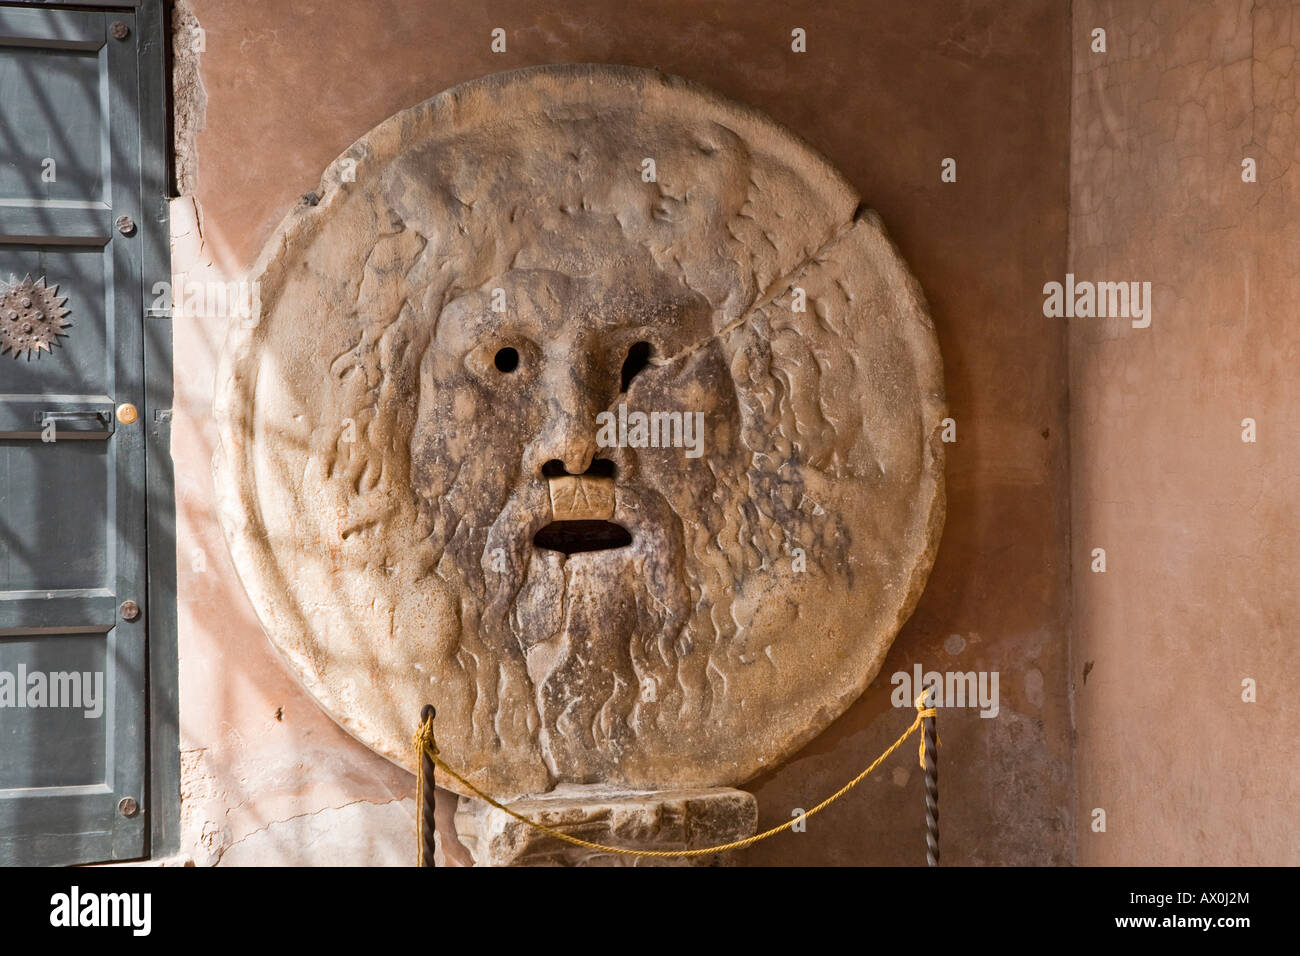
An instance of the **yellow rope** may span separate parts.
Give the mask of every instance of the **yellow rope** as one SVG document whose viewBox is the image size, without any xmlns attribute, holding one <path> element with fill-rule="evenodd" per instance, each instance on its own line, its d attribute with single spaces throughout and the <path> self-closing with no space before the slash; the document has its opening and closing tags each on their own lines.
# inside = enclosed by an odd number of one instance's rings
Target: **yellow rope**
<svg viewBox="0 0 1300 956">
<path fill-rule="evenodd" d="M 417 751 L 417 835 L 419 831 L 424 781 L 422 755 L 427 753 L 435 765 L 487 803 L 534 829 L 573 845 L 605 853 L 655 858 L 682 858 L 697 857 L 747 847 L 787 830 L 817 813 L 850 791 L 875 770 L 905 742 L 909 736 L 920 728 L 924 718 L 938 716 L 935 707 L 924 707 L 926 693 L 922 692 L 915 702 L 917 714 L 910 726 L 880 755 L 864 770 L 833 794 L 803 814 L 780 825 L 746 838 L 728 843 L 703 848 L 683 850 L 639 850 L 610 846 L 581 839 L 530 819 L 495 800 L 445 763 L 438 755 L 431 718 L 420 725 L 413 741 Z M 923 769 L 925 761 L 925 737 L 922 733 L 919 757 Z M 422 866 L 422 840 L 417 838 L 419 862 Z"/>
</svg>

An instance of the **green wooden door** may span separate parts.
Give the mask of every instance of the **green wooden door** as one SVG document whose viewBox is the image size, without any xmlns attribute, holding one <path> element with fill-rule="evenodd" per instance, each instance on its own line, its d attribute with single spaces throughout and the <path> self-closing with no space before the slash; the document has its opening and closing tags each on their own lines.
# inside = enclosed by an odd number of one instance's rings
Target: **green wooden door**
<svg viewBox="0 0 1300 956">
<path fill-rule="evenodd" d="M 136 23 L 133 11 L 0 7 L 0 350 L 0 542 L 0 864 L 64 864 L 136 858 L 146 853 L 147 802 L 146 637 L 150 613 L 146 555 L 146 422 L 141 147 Z"/>
</svg>

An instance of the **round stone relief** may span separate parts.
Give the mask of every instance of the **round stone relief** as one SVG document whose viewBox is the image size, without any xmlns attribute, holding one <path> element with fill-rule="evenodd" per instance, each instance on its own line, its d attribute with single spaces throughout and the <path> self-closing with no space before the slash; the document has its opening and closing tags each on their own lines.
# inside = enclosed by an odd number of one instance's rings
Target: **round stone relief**
<svg viewBox="0 0 1300 956">
<path fill-rule="evenodd" d="M 647 789 L 741 784 L 817 735 L 867 687 L 924 586 L 942 526 L 942 370 L 936 338 L 921 292 L 875 217 L 831 165 L 773 121 L 677 78 L 633 68 L 565 65 L 497 74 L 456 87 L 381 123 L 327 169 L 315 204 L 301 204 L 280 227 L 255 270 L 261 312 L 231 329 L 218 379 L 216 476 L 234 561 L 272 641 L 325 711 L 367 746 L 412 769 L 411 738 L 421 705 L 435 703 L 440 753 L 484 789 L 507 798 L 573 781 Z"/>
</svg>

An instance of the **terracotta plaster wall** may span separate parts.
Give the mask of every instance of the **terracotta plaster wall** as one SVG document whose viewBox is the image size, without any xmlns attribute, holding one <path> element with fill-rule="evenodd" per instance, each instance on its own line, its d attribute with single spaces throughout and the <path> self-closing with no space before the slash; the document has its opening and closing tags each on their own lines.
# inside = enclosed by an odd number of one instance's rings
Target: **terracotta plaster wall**
<svg viewBox="0 0 1300 956">
<path fill-rule="evenodd" d="M 1150 280 L 1153 291 L 1151 326 L 1141 330 L 1122 320 L 1070 320 L 1075 688 L 1078 731 L 1079 861 L 1117 864 L 1297 864 L 1295 808 L 1300 792 L 1294 687 L 1300 668 L 1298 564 L 1300 529 L 1295 481 L 1300 469 L 1297 364 L 1300 359 L 1300 147 L 1296 127 L 1300 98 L 1300 4 L 1275 0 L 1129 3 L 1076 0 L 1073 6 L 1074 48 L 1070 262 L 1079 279 Z M 1107 53 L 1091 52 L 1092 30 L 1107 32 Z M 1091 572 L 1093 548 L 1106 550 L 1106 573 Z M 1258 182 L 1242 182 L 1245 158 L 1256 160 Z M 1243 418 L 1256 422 L 1257 442 L 1243 442 Z M 1243 701 L 1244 679 L 1256 681 L 1256 702 Z M 1106 832 L 1092 830 L 1096 809 L 1105 810 Z"/>
<path fill-rule="evenodd" d="M 239 279 L 281 218 L 351 142 L 388 116 L 456 83 L 487 73 L 539 63 L 590 61 L 660 67 L 766 111 L 825 152 L 880 214 L 927 293 L 944 351 L 949 402 L 958 430 L 947 465 L 949 519 L 929 588 L 874 685 L 844 716 L 783 768 L 752 783 L 764 827 L 814 804 L 863 767 L 908 724 L 912 711 L 891 708 L 890 674 L 914 669 L 999 672 L 1000 712 L 985 720 L 972 708 L 943 712 L 945 860 L 981 864 L 1069 862 L 1074 850 L 1069 714 L 1066 327 L 1041 315 L 1039 289 L 1066 266 L 1070 73 L 1069 8 L 1056 0 L 824 2 L 797 9 L 777 0 L 619 4 L 562 0 L 544 3 L 395 0 L 270 3 L 245 0 L 190 0 L 204 39 L 183 98 L 203 115 L 187 117 L 185 171 L 194 193 L 175 201 L 175 264 L 183 279 Z M 233 571 L 212 505 L 212 379 L 225 322 L 211 318 L 177 318 L 174 446 L 178 493 L 185 854 L 203 863 L 390 862 L 410 853 L 412 779 L 342 733 L 295 683 L 267 642 Z M 748 851 L 749 864 L 916 864 L 924 861 L 921 782 L 910 746 L 846 800 L 796 833 Z M 489 52 L 493 27 L 506 29 L 507 53 Z M 807 30 L 808 53 L 790 51 L 794 27 Z M 944 157 L 957 159 L 957 182 L 939 181 Z"/>
</svg>

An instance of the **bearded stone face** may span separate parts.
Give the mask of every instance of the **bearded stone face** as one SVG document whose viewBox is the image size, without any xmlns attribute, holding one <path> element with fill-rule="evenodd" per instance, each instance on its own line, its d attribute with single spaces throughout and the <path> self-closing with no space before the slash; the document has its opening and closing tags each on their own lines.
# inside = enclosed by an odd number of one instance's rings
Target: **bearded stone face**
<svg viewBox="0 0 1300 956">
<path fill-rule="evenodd" d="M 618 67 L 521 70 L 469 84 L 395 117 L 361 139 L 324 178 L 320 203 L 290 215 L 258 267 L 263 311 L 252 328 L 232 330 L 218 387 L 222 445 L 215 468 L 232 555 L 272 640 L 326 711 L 364 742 L 409 767 L 408 741 L 421 704 L 436 704 L 439 749 L 473 781 L 503 796 L 542 792 L 559 783 L 606 783 L 649 789 L 741 783 L 813 737 L 865 688 L 921 591 L 942 523 L 941 376 L 935 339 L 918 290 L 877 223 L 826 164 L 764 119 L 662 75 Z M 656 157 L 657 178 L 644 179 L 642 158 Z"/>
<path fill-rule="evenodd" d="M 662 683 L 673 675 L 690 610 L 682 515 L 706 485 L 707 463 L 685 458 L 686 448 L 601 447 L 597 440 L 600 414 L 643 405 L 671 413 L 714 420 L 723 438 L 736 435 L 737 407 L 714 396 L 710 384 L 728 376 L 720 350 L 710 342 L 712 316 L 707 301 L 660 271 L 642 250 L 609 246 L 601 269 L 575 277 L 553 268 L 514 269 L 448 304 L 420 364 L 418 409 L 411 444 L 413 485 L 448 570 L 477 602 L 479 632 L 497 654 L 523 663 L 540 723 L 539 740 L 549 771 L 558 778 L 591 782 L 610 772 L 638 730 L 654 720 Z M 691 363 L 674 358 L 697 349 L 702 351 Z"/>
</svg>

